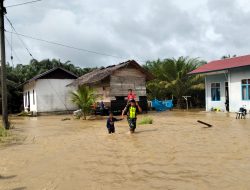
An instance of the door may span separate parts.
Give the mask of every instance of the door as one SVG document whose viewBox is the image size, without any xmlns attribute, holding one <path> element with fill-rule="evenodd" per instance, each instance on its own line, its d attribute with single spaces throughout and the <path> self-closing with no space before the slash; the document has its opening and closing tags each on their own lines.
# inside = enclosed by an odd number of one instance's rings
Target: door
<svg viewBox="0 0 250 190">
<path fill-rule="evenodd" d="M 229 93 L 228 82 L 225 82 L 225 103 L 226 111 L 230 112 L 229 111 Z"/>
<path fill-rule="evenodd" d="M 28 111 L 30 111 L 30 92 L 28 90 L 27 99 L 27 103 Z"/>
</svg>

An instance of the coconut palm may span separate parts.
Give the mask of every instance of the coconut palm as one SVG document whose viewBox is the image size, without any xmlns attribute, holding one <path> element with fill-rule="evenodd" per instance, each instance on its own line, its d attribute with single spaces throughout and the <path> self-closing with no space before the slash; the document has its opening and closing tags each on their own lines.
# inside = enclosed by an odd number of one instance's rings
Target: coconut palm
<svg viewBox="0 0 250 190">
<path fill-rule="evenodd" d="M 96 96 L 94 90 L 90 87 L 83 85 L 82 85 L 78 87 L 78 89 L 74 92 L 72 92 L 72 102 L 75 104 L 82 110 L 83 114 L 83 119 L 86 120 L 86 116 L 90 113 L 92 105 L 95 103 L 97 97 Z"/>
<path fill-rule="evenodd" d="M 165 97 L 162 97 L 162 100 L 171 94 L 177 99 L 177 107 L 180 108 L 181 104 L 182 96 L 188 95 L 191 91 L 204 88 L 204 78 L 198 75 L 193 75 L 189 76 L 188 73 L 195 69 L 199 66 L 205 63 L 198 59 L 194 59 L 186 57 L 180 57 L 177 59 L 166 59 L 162 61 L 160 60 L 149 62 L 144 66 L 156 76 L 156 80 L 148 84 L 149 90 L 150 91 L 154 92 L 153 89 L 151 91 L 150 88 L 152 85 L 155 89 L 155 85 L 162 89 L 165 88 Z M 154 85 L 151 84 L 154 83 Z"/>
<path fill-rule="evenodd" d="M 198 59 L 194 59 L 186 57 L 181 57 L 177 59 L 171 59 L 167 60 L 173 68 L 174 72 L 169 72 L 173 74 L 168 77 L 169 79 L 166 84 L 166 88 L 170 90 L 177 100 L 177 107 L 180 108 L 181 106 L 181 102 L 183 98 L 183 96 L 189 95 L 189 93 L 193 90 L 200 89 L 204 89 L 204 78 L 199 75 L 193 75 L 189 76 L 188 73 L 197 68 L 202 63 Z"/>
</svg>

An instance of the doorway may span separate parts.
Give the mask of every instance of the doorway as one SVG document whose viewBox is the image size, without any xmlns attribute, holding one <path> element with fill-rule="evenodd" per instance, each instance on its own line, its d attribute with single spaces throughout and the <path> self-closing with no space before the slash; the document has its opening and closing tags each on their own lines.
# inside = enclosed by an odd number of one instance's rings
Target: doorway
<svg viewBox="0 0 250 190">
<path fill-rule="evenodd" d="M 229 111 L 229 93 L 228 82 L 225 82 L 225 103 L 226 111 L 230 112 Z"/>
</svg>

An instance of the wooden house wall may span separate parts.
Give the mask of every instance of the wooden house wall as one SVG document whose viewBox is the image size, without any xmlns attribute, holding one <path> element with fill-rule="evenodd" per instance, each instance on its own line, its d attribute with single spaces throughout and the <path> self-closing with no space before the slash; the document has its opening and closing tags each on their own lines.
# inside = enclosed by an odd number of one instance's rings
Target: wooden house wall
<svg viewBox="0 0 250 190">
<path fill-rule="evenodd" d="M 139 70 L 135 68 L 125 68 L 118 70 L 113 73 L 110 78 L 110 95 L 111 97 L 120 96 L 127 96 L 128 90 L 128 89 L 132 89 L 134 90 L 138 98 L 140 96 L 146 96 L 146 76 Z"/>
<path fill-rule="evenodd" d="M 103 80 L 96 84 L 92 86 L 94 88 L 95 92 L 98 97 L 97 100 L 98 102 L 102 101 L 105 102 L 109 102 L 111 101 L 110 94 L 110 79 L 108 78 L 104 80 Z"/>
</svg>

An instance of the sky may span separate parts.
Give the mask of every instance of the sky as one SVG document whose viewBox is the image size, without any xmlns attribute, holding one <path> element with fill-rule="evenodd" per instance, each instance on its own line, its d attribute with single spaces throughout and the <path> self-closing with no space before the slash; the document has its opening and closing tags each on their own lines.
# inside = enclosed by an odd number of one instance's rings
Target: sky
<svg viewBox="0 0 250 190">
<path fill-rule="evenodd" d="M 11 63 L 11 47 L 12 45 L 13 64 L 28 64 L 32 58 L 29 54 L 25 47 L 28 49 L 34 58 L 38 60 L 55 58 L 59 59 L 63 62 L 69 61 L 76 66 L 86 67 L 106 66 L 116 64 L 131 59 L 135 59 L 138 63 L 143 64 L 148 60 L 152 60 L 170 58 L 177 58 L 181 56 L 187 56 L 207 61 L 219 59 L 224 55 L 243 55 L 250 54 L 250 1 L 246 0 L 193 0 L 191 1 L 183 0 L 71 0 L 43 0 L 40 2 L 7 8 L 7 16 L 11 21 L 17 32 L 26 35 L 82 49 L 78 50 L 55 45 L 39 41 L 24 37 L 17 37 L 17 35 L 6 32 L 6 60 Z M 25 2 L 30 0 L 5 0 L 5 6 L 8 6 Z M 13 31 L 6 19 L 5 24 L 6 31 Z M 82 50 L 87 50 L 97 52 L 103 55 L 88 52 Z M 20 39 L 24 42 L 24 46 Z"/>
</svg>

